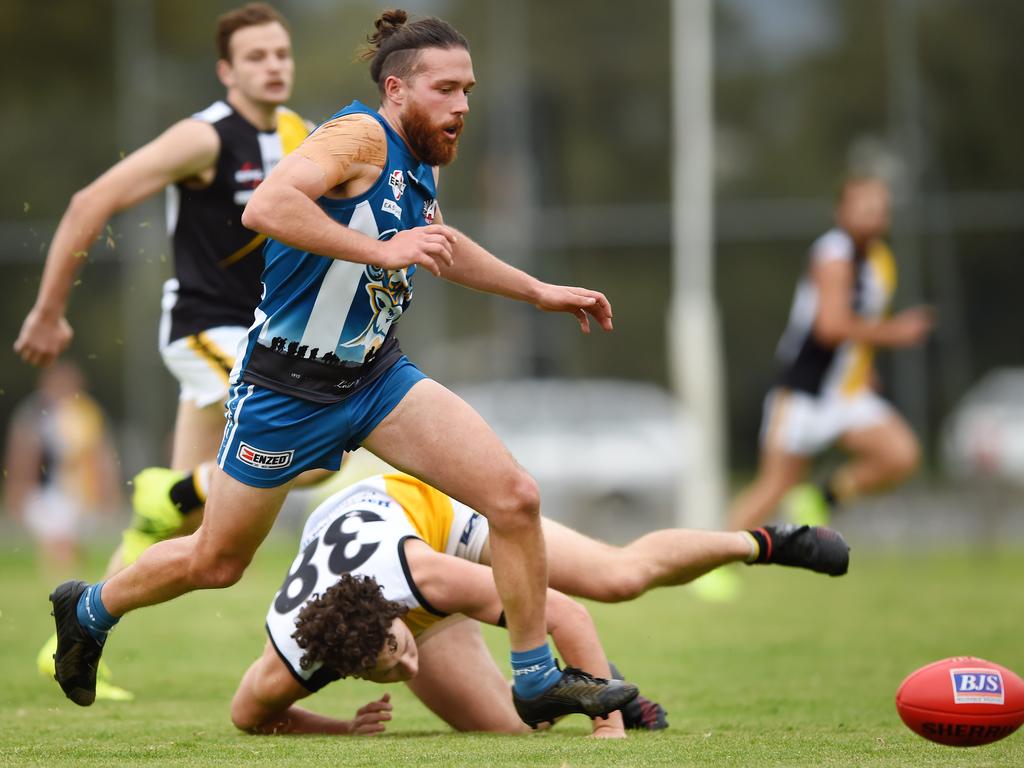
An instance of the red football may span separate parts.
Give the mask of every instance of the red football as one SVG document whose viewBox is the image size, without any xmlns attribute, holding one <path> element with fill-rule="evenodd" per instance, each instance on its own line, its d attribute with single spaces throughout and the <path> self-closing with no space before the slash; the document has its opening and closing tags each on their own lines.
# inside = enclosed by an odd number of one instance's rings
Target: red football
<svg viewBox="0 0 1024 768">
<path fill-rule="evenodd" d="M 896 707 L 904 723 L 915 732 L 929 740 L 951 746 L 976 746 L 990 743 L 1008 736 L 1024 723 L 1024 680 L 1012 671 L 997 664 L 976 657 L 954 657 L 931 663 L 911 673 L 901 684 L 896 695 Z"/>
</svg>

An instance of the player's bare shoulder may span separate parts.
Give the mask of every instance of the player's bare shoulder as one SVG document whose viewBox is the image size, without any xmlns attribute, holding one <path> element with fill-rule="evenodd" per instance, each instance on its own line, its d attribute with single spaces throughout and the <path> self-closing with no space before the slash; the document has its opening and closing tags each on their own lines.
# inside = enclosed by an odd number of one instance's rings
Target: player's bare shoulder
<svg viewBox="0 0 1024 768">
<path fill-rule="evenodd" d="M 320 166 L 331 190 L 330 196 L 343 198 L 356 196 L 364 192 L 376 181 L 387 163 L 387 139 L 383 128 L 373 116 L 362 114 L 351 114 L 338 117 L 323 124 L 303 142 L 296 152 Z"/>
<path fill-rule="evenodd" d="M 204 186 L 212 182 L 216 169 L 216 165 L 220 150 L 220 138 L 215 128 L 210 122 L 191 117 L 187 117 L 171 125 L 154 143 L 159 143 L 159 150 L 173 167 L 170 172 L 176 182 Z"/>
</svg>

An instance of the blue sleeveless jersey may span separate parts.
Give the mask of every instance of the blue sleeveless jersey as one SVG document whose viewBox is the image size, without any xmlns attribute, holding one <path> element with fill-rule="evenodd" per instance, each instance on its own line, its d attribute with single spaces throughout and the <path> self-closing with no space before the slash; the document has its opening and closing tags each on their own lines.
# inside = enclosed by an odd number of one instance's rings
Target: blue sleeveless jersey
<svg viewBox="0 0 1024 768">
<path fill-rule="evenodd" d="M 264 292 L 233 378 L 316 402 L 338 402 L 373 380 L 401 356 L 393 326 L 408 307 L 412 297 L 412 280 L 415 266 L 395 271 L 321 256 L 269 239 L 265 251 L 265 265 L 262 277 Z M 342 200 L 321 197 L 317 203 L 335 221 L 374 239 L 385 240 L 404 230 L 432 223 L 436 207 L 433 168 L 417 160 L 404 142 L 380 114 L 356 100 L 330 118 L 353 114 L 369 114 L 383 126 L 387 140 L 386 167 L 371 188 L 357 197 Z"/>
</svg>

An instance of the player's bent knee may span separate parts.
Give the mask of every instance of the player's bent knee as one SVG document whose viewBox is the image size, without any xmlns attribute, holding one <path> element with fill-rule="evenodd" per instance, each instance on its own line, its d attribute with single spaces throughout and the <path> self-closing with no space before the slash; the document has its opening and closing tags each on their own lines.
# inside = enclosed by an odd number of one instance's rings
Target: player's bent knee
<svg viewBox="0 0 1024 768">
<path fill-rule="evenodd" d="M 487 516 L 492 527 L 499 529 L 511 529 L 521 527 L 531 527 L 539 524 L 540 508 L 540 492 L 536 482 L 526 471 L 519 471 L 507 483 L 498 485 L 498 491 L 488 505 Z"/>
</svg>

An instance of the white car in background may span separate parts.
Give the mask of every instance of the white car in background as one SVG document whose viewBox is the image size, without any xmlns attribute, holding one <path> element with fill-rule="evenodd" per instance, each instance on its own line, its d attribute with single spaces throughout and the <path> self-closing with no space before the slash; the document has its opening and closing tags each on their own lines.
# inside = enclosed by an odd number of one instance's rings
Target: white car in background
<svg viewBox="0 0 1024 768">
<path fill-rule="evenodd" d="M 964 395 L 947 419 L 944 427 L 943 444 L 944 459 L 951 474 L 961 478 L 997 480 L 1024 487 L 1024 368 L 1001 368 L 989 372 Z"/>
<path fill-rule="evenodd" d="M 676 525 L 675 512 L 680 483 L 684 482 L 694 444 L 694 427 L 668 392 L 649 383 L 615 380 L 530 379 L 460 387 L 455 390 L 482 415 L 541 488 L 542 514 L 610 542 L 622 542 L 657 528 Z"/>
</svg>

